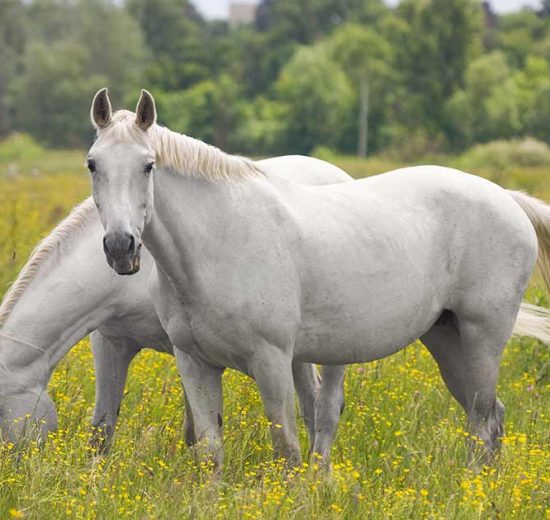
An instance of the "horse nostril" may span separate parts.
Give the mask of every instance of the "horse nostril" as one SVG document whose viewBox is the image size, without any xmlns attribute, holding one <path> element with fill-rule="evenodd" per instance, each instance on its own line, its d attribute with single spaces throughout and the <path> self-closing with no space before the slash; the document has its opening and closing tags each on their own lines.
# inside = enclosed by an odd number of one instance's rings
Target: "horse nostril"
<svg viewBox="0 0 550 520">
<path fill-rule="evenodd" d="M 105 254 L 109 254 L 109 250 L 107 244 L 107 238 L 105 235 L 103 238 L 103 249 L 105 253 Z"/>
<path fill-rule="evenodd" d="M 133 235 L 129 235 L 129 242 L 128 249 L 127 253 L 131 255 L 135 253 L 135 239 Z"/>
</svg>

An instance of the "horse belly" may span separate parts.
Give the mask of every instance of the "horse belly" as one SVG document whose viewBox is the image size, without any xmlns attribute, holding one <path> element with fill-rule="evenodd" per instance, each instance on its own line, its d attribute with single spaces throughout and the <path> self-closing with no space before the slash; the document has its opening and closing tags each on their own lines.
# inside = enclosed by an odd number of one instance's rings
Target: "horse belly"
<svg viewBox="0 0 550 520">
<path fill-rule="evenodd" d="M 142 347 L 149 348 L 162 352 L 172 353 L 173 350 L 169 340 L 152 308 L 150 308 L 150 313 L 140 312 L 138 308 L 134 313 L 129 313 L 122 316 L 115 316 L 103 323 L 102 326 L 98 327 L 98 331 L 107 336 L 130 338 Z"/>
<path fill-rule="evenodd" d="M 431 328 L 442 312 L 442 308 L 432 302 L 415 301 L 406 309 L 401 306 L 389 308 L 383 308 L 376 305 L 360 309 L 364 312 L 351 312 L 337 315 L 313 316 L 305 322 L 299 333 L 295 349 L 295 357 L 301 361 L 322 364 L 347 364 L 368 362 L 391 355 L 404 348 Z"/>
<path fill-rule="evenodd" d="M 349 251 L 331 264 L 315 263 L 315 276 L 309 278 L 309 288 L 303 295 L 302 319 L 295 348 L 299 360 L 323 364 L 344 364 L 365 362 L 391 355 L 403 348 L 423 334 L 433 325 L 445 307 L 451 280 L 443 262 L 433 261 L 441 256 L 434 253 L 435 247 L 417 248 L 414 254 L 406 255 L 397 251 L 388 251 L 379 259 L 382 246 L 364 249 L 360 254 L 354 255 Z"/>
</svg>

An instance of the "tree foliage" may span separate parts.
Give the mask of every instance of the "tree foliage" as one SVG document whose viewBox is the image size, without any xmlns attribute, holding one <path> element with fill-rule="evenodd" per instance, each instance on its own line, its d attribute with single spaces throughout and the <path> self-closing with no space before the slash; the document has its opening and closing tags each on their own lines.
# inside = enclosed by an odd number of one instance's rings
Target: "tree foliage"
<svg viewBox="0 0 550 520">
<path fill-rule="evenodd" d="M 27 29 L 27 40 L 19 47 L 20 59 L 18 74 L 9 82 L 6 95 L 6 101 L 13 119 L 13 127 L 30 133 L 46 144 L 73 146 L 81 145 L 91 134 L 90 126 L 86 116 L 86 109 L 94 92 L 102 86 L 111 86 L 114 100 L 120 102 L 123 95 L 130 90 L 136 91 L 141 81 L 145 52 L 142 35 L 137 23 L 125 10 L 104 0 L 76 0 L 72 2 L 57 0 L 36 0 L 28 4 L 20 3 L 22 23 Z"/>
<path fill-rule="evenodd" d="M 207 54 L 204 48 L 206 41 L 204 37 L 205 25 L 191 3 L 186 0 L 129 0 L 128 5 L 129 12 L 137 19 L 145 37 L 150 53 L 146 73 L 147 80 L 164 89 L 171 90 L 185 88 L 196 82 L 204 80 L 208 78 Z"/>
<path fill-rule="evenodd" d="M 184 90 L 165 93 L 161 91 L 157 97 L 157 102 L 159 106 L 159 115 L 168 126 L 224 149 L 233 149 L 232 131 L 239 127 L 241 122 L 241 115 L 240 94 L 238 86 L 230 76 L 223 75 L 211 80 L 207 80 L 197 83 L 188 89 Z"/>
<path fill-rule="evenodd" d="M 21 71 L 22 55 L 24 50 L 27 37 L 27 21 L 24 6 L 17 0 L 6 0 L 0 3 L 0 62 L 2 69 L 0 76 L 0 135 L 7 133 L 14 125 L 13 116 L 10 105 L 7 97 L 9 85 L 13 82 Z"/>
<path fill-rule="evenodd" d="M 87 76 L 86 66 L 89 56 L 84 48 L 68 41 L 61 41 L 46 47 L 37 43 L 30 44 L 25 51 L 24 62 L 25 72 L 12 86 L 12 101 L 15 108 L 15 116 L 20 128 L 34 135 L 43 142 L 52 146 L 59 145 L 56 138 L 60 135 L 65 136 L 65 145 L 76 146 L 91 134 L 89 121 L 82 114 L 81 108 L 89 104 L 90 96 L 107 81 L 104 76 Z"/>
<path fill-rule="evenodd" d="M 285 140 L 288 151 L 292 153 L 308 153 L 317 145 L 336 146 L 340 143 L 347 115 L 353 103 L 353 92 L 347 77 L 340 67 L 332 60 L 324 48 L 314 47 L 301 47 L 282 71 L 275 87 L 278 97 L 285 103 L 287 120 Z"/>
<path fill-rule="evenodd" d="M 363 108 L 358 107 L 359 117 L 353 117 L 348 128 L 348 133 L 342 143 L 343 147 L 348 151 L 364 148 L 363 154 L 367 153 L 367 140 L 376 148 L 381 142 L 383 138 L 378 131 L 381 127 L 375 123 L 380 120 L 387 108 L 387 93 L 385 86 L 392 81 L 392 70 L 391 66 L 392 52 L 391 46 L 383 35 L 364 25 L 353 23 L 349 23 L 338 28 L 328 39 L 326 43 L 333 60 L 340 65 L 352 84 L 355 97 L 355 105 L 363 103 Z M 367 134 L 367 127 L 363 128 L 369 121 L 374 124 L 368 125 L 376 130 Z"/>
<path fill-rule="evenodd" d="M 444 107 L 447 99 L 463 84 L 465 71 L 472 56 L 479 52 L 481 44 L 481 10 L 479 2 L 475 0 L 431 0 L 427 1 L 405 0 L 398 7 L 398 17 L 391 32 L 395 54 L 394 66 L 399 77 L 399 109 L 396 113 L 396 124 L 400 123 L 408 129 L 421 127 L 434 134 L 445 133 L 447 124 Z"/>
<path fill-rule="evenodd" d="M 89 139 L 88 106 L 95 88 L 109 85 L 115 106 L 133 104 L 141 87 L 146 87 L 156 94 L 161 122 L 231 151 L 256 155 L 310 151 L 318 145 L 349 153 L 380 150 L 390 147 L 421 154 L 427 151 L 459 150 L 479 142 L 533 135 L 550 143 L 550 2 L 543 1 L 540 11 L 528 10 L 500 17 L 477 0 L 403 0 L 393 9 L 382 0 L 261 0 L 254 24 L 233 28 L 223 21 L 206 21 L 198 14 L 191 0 L 3 0 L 0 4 L 0 135 L 22 129 L 48 145 L 81 146 Z"/>
</svg>

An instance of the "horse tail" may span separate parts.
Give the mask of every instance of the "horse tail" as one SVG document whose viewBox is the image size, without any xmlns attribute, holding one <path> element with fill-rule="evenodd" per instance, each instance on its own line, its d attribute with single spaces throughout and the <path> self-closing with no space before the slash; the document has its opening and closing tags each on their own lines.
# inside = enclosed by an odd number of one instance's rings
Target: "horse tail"
<svg viewBox="0 0 550 520">
<path fill-rule="evenodd" d="M 550 292 L 550 206 L 540 200 L 521 192 L 508 190 L 509 193 L 527 215 L 535 230 L 538 240 L 539 250 L 537 263 L 546 287 Z M 522 302 L 513 333 L 514 335 L 532 336 L 550 345 L 550 310 Z"/>
<path fill-rule="evenodd" d="M 534 227 L 538 240 L 539 246 L 538 265 L 544 281 L 550 292 L 550 206 L 539 200 L 524 193 L 515 191 L 509 191 L 510 194 L 524 211 Z"/>
<path fill-rule="evenodd" d="M 550 344 L 550 310 L 523 302 L 522 301 L 513 331 L 513 335 L 518 336 L 526 336 L 533 337 L 546 344 Z"/>
</svg>

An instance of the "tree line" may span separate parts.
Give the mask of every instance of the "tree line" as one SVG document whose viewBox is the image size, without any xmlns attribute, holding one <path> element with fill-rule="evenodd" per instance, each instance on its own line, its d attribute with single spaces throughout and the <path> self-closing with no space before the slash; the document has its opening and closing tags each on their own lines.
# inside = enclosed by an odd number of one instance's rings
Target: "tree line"
<svg viewBox="0 0 550 520">
<path fill-rule="evenodd" d="M 311 152 L 317 146 L 361 155 L 393 148 L 415 155 L 459 151 L 474 144 L 504 138 L 533 136 L 550 143 L 550 0 L 544 0 L 541 9 L 496 16 L 487 0 L 404 0 L 393 9 L 380 0 L 264 0 L 259 4 L 254 24 L 232 28 L 222 21 L 206 21 L 188 0 L 2 0 L 0 8 L 0 136 L 16 131 L 27 132 L 47 146 L 82 147 L 92 135 L 86 112 L 94 91 L 108 85 L 115 106 L 133 106 L 141 87 L 148 88 L 157 98 L 160 121 L 165 125 L 231 151 L 259 155 Z"/>
</svg>

